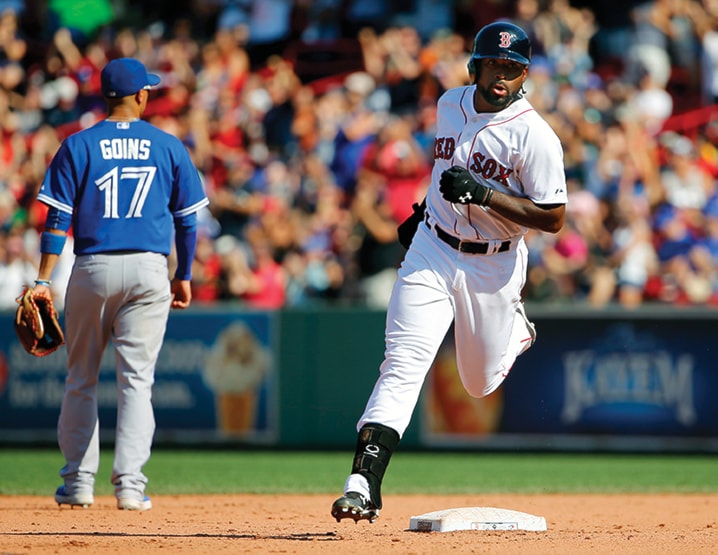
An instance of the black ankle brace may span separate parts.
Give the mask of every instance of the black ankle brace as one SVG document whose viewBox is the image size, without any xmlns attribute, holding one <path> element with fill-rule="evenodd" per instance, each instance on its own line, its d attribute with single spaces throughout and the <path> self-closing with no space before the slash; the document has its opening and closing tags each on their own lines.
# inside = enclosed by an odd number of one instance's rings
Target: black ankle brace
<svg viewBox="0 0 718 555">
<path fill-rule="evenodd" d="M 359 432 L 352 470 L 352 474 L 360 474 L 368 480 L 372 504 L 378 509 L 382 509 L 381 485 L 385 472 L 393 452 L 400 440 L 399 434 L 395 430 L 380 424 L 365 424 Z"/>
</svg>

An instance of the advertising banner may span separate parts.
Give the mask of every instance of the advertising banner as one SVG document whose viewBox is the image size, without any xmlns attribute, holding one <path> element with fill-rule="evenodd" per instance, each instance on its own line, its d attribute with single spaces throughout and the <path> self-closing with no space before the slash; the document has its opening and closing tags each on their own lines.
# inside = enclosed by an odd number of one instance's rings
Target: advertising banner
<svg viewBox="0 0 718 555">
<path fill-rule="evenodd" d="M 531 349 L 519 357 L 501 388 L 484 399 L 473 399 L 466 394 L 458 376 L 452 333 L 447 337 L 427 380 L 422 408 L 422 441 L 428 445 L 462 445 L 485 442 L 506 435 L 557 437 L 592 437 L 596 446 L 607 438 L 633 437 L 710 439 L 718 437 L 718 405 L 714 401 L 718 387 L 718 375 L 709 324 L 701 319 L 670 320 L 656 319 L 567 319 L 538 321 L 538 340 Z"/>
<path fill-rule="evenodd" d="M 254 443 L 273 443 L 278 434 L 277 372 L 274 359 L 275 345 L 274 319 L 271 313 L 194 312 L 173 313 L 168 322 L 166 337 L 157 363 L 153 393 L 157 439 L 178 442 L 208 442 L 232 438 Z M 64 390 L 66 347 L 49 356 L 38 358 L 26 354 L 11 331 L 0 337 L 0 438 L 29 440 L 35 438 L 44 440 L 54 436 Z M 116 417 L 117 397 L 114 348 L 110 345 L 103 356 L 97 391 L 100 426 L 104 439 L 112 439 Z M 12 330 L 11 318 L 2 319 L 3 329 Z"/>
<path fill-rule="evenodd" d="M 412 422 L 401 441 L 406 448 L 501 448 L 718 451 L 718 379 L 714 351 L 716 320 L 711 312 L 666 311 L 657 315 L 642 312 L 607 314 L 577 311 L 556 316 L 529 312 L 537 327 L 538 341 L 517 360 L 500 389 L 484 399 L 470 398 L 459 379 L 452 332 L 447 336 L 430 371 Z M 246 312 L 226 307 L 172 312 L 157 366 L 153 400 L 157 425 L 156 439 L 167 443 L 196 445 L 233 442 L 295 448 L 353 448 L 356 423 L 377 376 L 382 358 L 384 313 L 353 310 L 312 309 L 274 312 Z M 65 379 L 65 349 L 43 358 L 31 357 L 21 348 L 12 330 L 12 315 L 0 313 L 0 404 L 0 442 L 54 442 Z M 97 393 L 102 440 L 113 438 L 117 402 L 114 351 L 110 345 L 103 359 Z"/>
</svg>

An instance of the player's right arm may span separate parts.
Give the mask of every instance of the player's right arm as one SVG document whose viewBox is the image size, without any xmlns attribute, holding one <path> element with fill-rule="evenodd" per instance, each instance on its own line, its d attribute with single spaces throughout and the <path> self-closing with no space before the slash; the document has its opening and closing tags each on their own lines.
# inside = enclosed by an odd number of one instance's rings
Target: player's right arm
<svg viewBox="0 0 718 555">
<path fill-rule="evenodd" d="M 50 286 L 52 277 L 55 267 L 64 248 L 68 231 L 72 224 L 73 205 L 74 201 L 73 162 L 70 149 L 66 140 L 61 146 L 51 162 L 40 189 L 37 200 L 48 206 L 44 229 L 40 239 L 40 249 L 41 255 L 36 282 L 36 290 L 42 294 L 50 295 L 51 291 Z"/>
</svg>

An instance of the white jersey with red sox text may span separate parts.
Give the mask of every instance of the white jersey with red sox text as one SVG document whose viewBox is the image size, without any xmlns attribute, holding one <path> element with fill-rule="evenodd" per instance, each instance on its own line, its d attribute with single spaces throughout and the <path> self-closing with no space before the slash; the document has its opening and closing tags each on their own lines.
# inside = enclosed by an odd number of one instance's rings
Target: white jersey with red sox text
<svg viewBox="0 0 718 555">
<path fill-rule="evenodd" d="M 536 204 L 566 204 L 567 198 L 562 147 L 556 133 L 524 97 L 498 112 L 476 113 L 474 106 L 475 85 L 447 90 L 439 100 L 432 183 L 427 196 L 427 206 L 434 222 L 447 231 L 463 240 L 474 241 L 511 238 L 525 234 L 527 229 L 482 206 L 453 204 L 443 199 L 437 186 L 442 172 L 455 165 L 468 169 L 476 180 L 489 187 L 512 196 L 528 198 Z"/>
<path fill-rule="evenodd" d="M 473 103 L 474 85 L 448 90 L 438 101 L 438 122 L 432 183 L 427 194 L 427 219 L 431 228 L 420 224 L 400 268 L 387 310 L 385 358 L 380 367 L 380 374 L 356 430 L 368 423 L 379 423 L 395 430 L 402 436 L 408 425 L 426 376 L 449 328 L 453 323 L 457 369 L 463 386 L 472 397 L 483 397 L 495 391 L 507 377 L 517 357 L 531 345 L 535 334 L 521 307 L 521 292 L 525 282 L 528 252 L 523 236 L 527 229 L 482 206 L 453 204 L 443 199 L 438 185 L 442 172 L 455 165 L 467 168 L 475 178 L 487 186 L 512 196 L 528 198 L 537 204 L 566 204 L 567 196 L 562 150 L 559 138 L 525 98 L 496 113 L 476 113 Z M 436 227 L 464 241 L 488 243 L 492 248 L 487 255 L 460 253 L 438 237 Z M 363 491 L 361 481 L 354 474 L 347 479 L 345 491 Z M 500 252 L 494 249 L 510 238 L 510 249 Z"/>
</svg>

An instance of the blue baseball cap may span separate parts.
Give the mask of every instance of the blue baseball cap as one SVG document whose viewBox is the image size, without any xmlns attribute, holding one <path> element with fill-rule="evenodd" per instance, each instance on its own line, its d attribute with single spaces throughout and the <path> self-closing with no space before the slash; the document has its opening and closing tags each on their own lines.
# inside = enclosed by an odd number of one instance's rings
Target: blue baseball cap
<svg viewBox="0 0 718 555">
<path fill-rule="evenodd" d="M 111 98 L 119 98 L 133 95 L 143 88 L 148 89 L 161 83 L 158 75 L 147 72 L 145 66 L 138 60 L 131 58 L 119 58 L 111 61 L 103 68 L 101 75 L 101 86 L 103 96 Z"/>
</svg>

